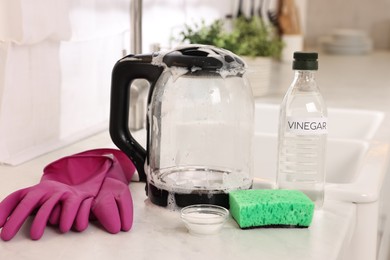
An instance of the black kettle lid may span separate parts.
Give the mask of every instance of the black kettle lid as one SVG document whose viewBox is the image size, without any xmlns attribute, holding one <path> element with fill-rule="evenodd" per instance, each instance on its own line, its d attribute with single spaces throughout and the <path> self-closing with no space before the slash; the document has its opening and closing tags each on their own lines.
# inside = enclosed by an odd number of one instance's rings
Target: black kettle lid
<svg viewBox="0 0 390 260">
<path fill-rule="evenodd" d="M 175 49 L 163 55 L 162 62 L 168 67 L 179 67 L 186 68 L 190 70 L 221 71 L 229 72 L 227 74 L 243 74 L 245 71 L 245 64 L 243 60 L 238 56 L 231 52 L 227 50 L 208 45 L 187 45 Z"/>
</svg>

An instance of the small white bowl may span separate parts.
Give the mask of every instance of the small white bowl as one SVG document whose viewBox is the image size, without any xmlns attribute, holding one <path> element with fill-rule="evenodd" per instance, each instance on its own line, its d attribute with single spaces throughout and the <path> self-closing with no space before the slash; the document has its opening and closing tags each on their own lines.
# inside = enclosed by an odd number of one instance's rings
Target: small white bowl
<svg viewBox="0 0 390 260">
<path fill-rule="evenodd" d="M 218 233 L 220 231 L 229 215 L 229 211 L 225 208 L 220 206 L 208 204 L 200 204 L 196 205 L 193 205 L 182 208 L 181 213 L 181 217 L 185 225 L 191 234 L 198 235 L 209 235 Z"/>
</svg>

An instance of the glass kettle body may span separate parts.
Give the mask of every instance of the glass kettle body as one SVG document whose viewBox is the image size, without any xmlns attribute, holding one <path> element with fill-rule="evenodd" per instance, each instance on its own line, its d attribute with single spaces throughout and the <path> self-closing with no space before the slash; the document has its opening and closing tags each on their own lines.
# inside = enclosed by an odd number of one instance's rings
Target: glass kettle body
<svg viewBox="0 0 390 260">
<path fill-rule="evenodd" d="M 228 207 L 228 191 L 239 189 L 249 189 L 252 185 L 252 141 L 254 129 L 254 105 L 250 86 L 244 76 L 245 66 L 239 57 L 230 52 L 210 46 L 191 45 L 163 54 L 128 56 L 119 61 L 114 68 L 113 74 L 111 100 L 110 131 L 111 137 L 115 144 L 126 153 L 136 166 L 141 180 L 147 181 L 147 195 L 153 203 L 161 206 L 180 207 L 199 203 L 214 204 Z M 146 151 L 135 141 L 127 127 L 129 101 L 128 88 L 131 81 L 142 77 L 149 81 L 151 85 L 148 100 L 147 125 L 147 144 Z"/>
</svg>

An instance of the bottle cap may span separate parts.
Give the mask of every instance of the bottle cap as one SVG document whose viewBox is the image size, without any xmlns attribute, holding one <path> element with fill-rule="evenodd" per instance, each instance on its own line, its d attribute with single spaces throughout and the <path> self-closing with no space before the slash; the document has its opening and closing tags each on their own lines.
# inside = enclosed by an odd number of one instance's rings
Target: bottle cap
<svg viewBox="0 0 390 260">
<path fill-rule="evenodd" d="M 293 69 L 296 70 L 318 70 L 318 60 L 317 62 L 318 57 L 318 53 L 314 52 L 294 52 L 293 58 L 294 57 L 293 65 Z"/>
</svg>

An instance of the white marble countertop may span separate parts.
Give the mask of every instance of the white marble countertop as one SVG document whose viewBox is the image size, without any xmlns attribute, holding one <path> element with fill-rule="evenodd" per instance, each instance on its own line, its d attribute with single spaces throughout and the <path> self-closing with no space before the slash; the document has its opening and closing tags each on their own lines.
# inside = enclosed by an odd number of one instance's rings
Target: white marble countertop
<svg viewBox="0 0 390 260">
<path fill-rule="evenodd" d="M 17 235 L 10 241 L 6 242 L 0 241 L 1 258 L 14 260 L 39 259 L 61 260 L 70 259 L 74 260 L 101 259 L 168 259 L 237 259 L 322 259 L 326 260 L 337 259 L 343 252 L 344 245 L 348 243 L 355 224 L 356 208 L 355 204 L 332 201 L 326 201 L 323 209 L 315 212 L 312 225 L 307 229 L 263 229 L 241 230 L 232 218 L 228 220 L 219 234 L 210 236 L 196 236 L 189 234 L 180 219 L 180 212 L 172 211 L 151 204 L 146 197 L 143 183 L 131 183 L 130 188 L 134 202 L 134 221 L 133 228 L 128 232 L 124 232 L 114 235 L 107 233 L 95 224 L 90 224 L 87 230 L 81 233 L 71 231 L 65 234 L 60 234 L 56 228 L 47 227 L 44 235 L 39 241 L 31 241 L 28 236 L 32 218 L 28 220 Z M 45 155 L 17 167 L 0 166 L 0 198 L 4 198 L 8 194 L 18 189 L 36 184 L 41 176 L 41 169 L 48 163 L 60 157 L 87 149 L 105 146 L 109 143 L 109 134 L 105 132 L 71 146 Z"/>
<path fill-rule="evenodd" d="M 150 204 L 146 199 L 143 183 L 131 183 L 130 188 L 134 201 L 134 224 L 132 230 L 114 235 L 109 234 L 92 224 L 83 233 L 71 232 L 61 235 L 55 228 L 47 227 L 44 236 L 38 241 L 33 241 L 28 238 L 28 233 L 31 223 L 31 219 L 25 224 L 15 238 L 8 242 L 0 242 L 1 259 L 84 259 L 167 259 L 244 259 L 341 259 L 345 249 L 351 238 L 356 219 L 356 204 L 326 200 L 323 209 L 316 212 L 311 226 L 307 229 L 264 229 L 240 230 L 235 222 L 230 218 L 219 235 L 199 237 L 189 234 L 180 220 L 180 214 Z M 367 56 L 334 56 L 320 55 L 320 70 L 318 74 L 318 81 L 329 106 L 339 107 L 373 109 L 390 112 L 390 76 L 387 71 L 390 66 L 390 52 L 377 52 Z M 0 200 L 13 191 L 38 183 L 44 166 L 57 158 L 88 149 L 105 146 L 110 142 L 108 133 L 104 132 L 83 141 L 45 155 L 16 167 L 0 166 Z M 275 66 L 275 73 L 273 82 L 274 86 L 268 95 L 257 99 L 258 102 L 279 103 L 292 79 L 291 66 L 286 64 Z M 380 133 L 377 138 L 387 141 L 390 133 L 390 120 L 386 119 L 385 123 L 389 132 Z"/>
</svg>

